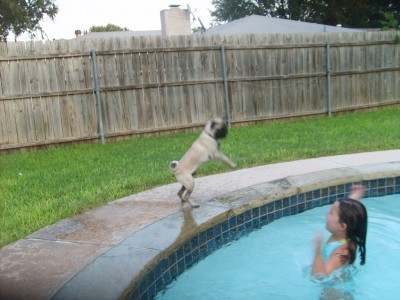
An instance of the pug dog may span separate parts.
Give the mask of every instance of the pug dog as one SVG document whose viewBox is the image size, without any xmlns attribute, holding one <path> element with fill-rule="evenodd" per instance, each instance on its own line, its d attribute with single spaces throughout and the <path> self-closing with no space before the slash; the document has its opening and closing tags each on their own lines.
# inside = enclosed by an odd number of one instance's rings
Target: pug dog
<svg viewBox="0 0 400 300">
<path fill-rule="evenodd" d="M 182 202 L 188 202 L 191 207 L 199 207 L 199 205 L 194 202 L 189 198 L 194 189 L 195 183 L 193 176 L 194 176 L 197 169 L 203 164 L 214 159 L 224 162 L 232 168 L 234 168 L 238 165 L 232 161 L 220 151 L 220 140 L 227 136 L 228 130 L 226 122 L 219 118 L 207 122 L 204 129 L 197 140 L 193 143 L 191 147 L 179 161 L 174 161 L 170 162 L 170 169 L 175 176 L 178 182 L 182 184 L 182 188 L 179 190 L 178 195 Z"/>
</svg>

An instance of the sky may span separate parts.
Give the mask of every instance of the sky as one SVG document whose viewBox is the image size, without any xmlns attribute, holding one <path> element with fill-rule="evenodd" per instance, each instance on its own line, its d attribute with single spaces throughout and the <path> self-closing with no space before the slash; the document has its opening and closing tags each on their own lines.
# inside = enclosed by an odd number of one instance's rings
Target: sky
<svg viewBox="0 0 400 300">
<path fill-rule="evenodd" d="M 71 39 L 75 37 L 75 30 L 87 31 L 92 26 L 104 26 L 110 23 L 133 31 L 152 30 L 161 30 L 160 11 L 168 9 L 170 5 L 175 4 L 180 5 L 180 9 L 187 9 L 187 5 L 189 5 L 196 18 L 200 18 L 205 27 L 209 29 L 212 18 L 209 11 L 213 9 L 212 0 L 121 0 L 54 0 L 60 10 L 53 21 L 46 17 L 40 24 L 50 40 L 55 39 Z M 21 35 L 16 41 L 25 41 L 30 40 L 29 35 Z M 192 28 L 201 26 L 197 20 L 192 23 Z M 14 40 L 14 36 L 10 33 L 9 40 Z"/>
</svg>

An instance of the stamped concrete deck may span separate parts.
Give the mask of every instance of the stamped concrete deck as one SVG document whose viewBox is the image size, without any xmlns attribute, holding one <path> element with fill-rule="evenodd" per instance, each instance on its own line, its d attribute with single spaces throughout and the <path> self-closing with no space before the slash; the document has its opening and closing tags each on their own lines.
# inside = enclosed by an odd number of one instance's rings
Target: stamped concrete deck
<svg viewBox="0 0 400 300">
<path fill-rule="evenodd" d="M 176 195 L 180 185 L 174 183 L 120 199 L 103 206 L 64 220 L 41 230 L 0 250 L 0 299 L 50 299 L 67 284 L 70 279 L 80 273 L 94 260 L 107 251 L 114 248 L 135 233 L 148 226 L 182 209 L 182 205 Z M 290 176 L 308 174 L 312 172 L 325 171 L 348 167 L 355 168 L 361 165 L 363 172 L 368 172 L 368 166 L 377 166 L 382 165 L 383 169 L 390 163 L 400 163 L 400 150 L 385 151 L 326 157 L 274 164 L 209 176 L 196 179 L 196 188 L 192 195 L 195 201 L 201 204 L 205 204 L 213 198 L 228 193 L 251 186 Z M 389 165 L 390 169 L 397 168 L 400 175 L 400 164 Z"/>
</svg>

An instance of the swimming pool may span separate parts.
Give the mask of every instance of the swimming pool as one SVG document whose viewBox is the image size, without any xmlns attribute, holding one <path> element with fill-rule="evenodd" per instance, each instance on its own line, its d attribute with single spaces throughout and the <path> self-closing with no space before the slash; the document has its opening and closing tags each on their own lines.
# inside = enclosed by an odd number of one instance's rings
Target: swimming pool
<svg viewBox="0 0 400 300">
<path fill-rule="evenodd" d="M 366 265 L 350 267 L 337 272 L 328 280 L 320 281 L 310 278 L 310 268 L 314 253 L 314 237 L 317 232 L 323 231 L 326 221 L 326 213 L 331 205 L 315 208 L 306 212 L 278 220 L 224 246 L 181 275 L 163 291 L 159 293 L 155 299 L 159 300 L 182 299 L 334 299 L 398 299 L 398 271 L 400 267 L 400 234 L 400 194 L 363 200 L 369 214 L 369 227 L 368 232 Z"/>
<path fill-rule="evenodd" d="M 400 194 L 400 187 L 399 164 L 384 165 L 385 172 L 379 171 L 375 173 L 373 166 L 366 166 L 356 170 L 347 168 L 333 170 L 288 178 L 251 187 L 245 191 L 238 191 L 209 201 L 207 206 L 203 205 L 200 209 L 192 210 L 188 213 L 181 212 L 181 228 L 172 229 L 173 217 L 165 219 L 161 225 L 147 230 L 136 237 L 134 244 L 141 247 L 145 244 L 153 249 L 165 249 L 146 266 L 131 284 L 131 288 L 123 294 L 123 298 L 134 299 L 153 299 L 159 291 L 163 291 L 175 278 L 224 245 L 247 235 L 252 231 L 266 225 L 270 226 L 283 217 L 296 215 L 305 212 L 310 209 L 324 206 L 347 194 L 352 184 L 362 183 L 367 189 L 366 198 L 387 195 Z M 289 280 L 290 276 L 286 274 L 276 275 L 279 280 Z M 173 237 L 165 233 L 171 230 L 176 232 Z M 193 223 L 197 224 L 195 232 L 190 230 Z M 146 242 L 141 241 L 144 237 L 148 237 Z M 386 176 L 393 171 L 394 176 Z M 133 240 L 126 243 L 133 245 Z M 196 289 L 195 282 L 192 289 Z M 166 238 L 169 242 L 163 243 Z"/>
</svg>

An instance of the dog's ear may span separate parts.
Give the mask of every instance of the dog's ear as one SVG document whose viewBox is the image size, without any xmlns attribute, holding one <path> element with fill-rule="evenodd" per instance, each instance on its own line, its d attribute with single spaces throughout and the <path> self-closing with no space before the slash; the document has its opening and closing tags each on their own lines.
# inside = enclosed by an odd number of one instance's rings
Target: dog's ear
<svg viewBox="0 0 400 300">
<path fill-rule="evenodd" d="M 215 127 L 217 123 L 213 120 L 212 119 L 210 126 L 211 129 L 215 129 L 213 128 Z"/>
</svg>

